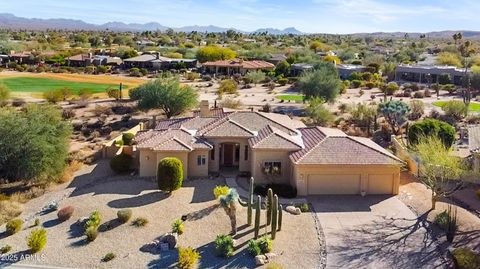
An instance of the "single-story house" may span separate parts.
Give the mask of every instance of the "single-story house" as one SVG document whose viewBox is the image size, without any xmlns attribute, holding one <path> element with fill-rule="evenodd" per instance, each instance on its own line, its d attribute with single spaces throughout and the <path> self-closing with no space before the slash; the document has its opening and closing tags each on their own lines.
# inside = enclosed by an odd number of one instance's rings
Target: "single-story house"
<svg viewBox="0 0 480 269">
<path fill-rule="evenodd" d="M 458 85 L 462 85 L 462 81 L 465 74 L 465 69 L 452 66 L 423 65 L 413 65 L 401 64 L 396 67 L 395 73 L 395 81 L 405 81 L 421 83 L 438 83 L 439 76 L 444 74 L 448 74 L 453 84 Z M 470 70 L 467 71 L 470 72 Z"/>
<path fill-rule="evenodd" d="M 27 51 L 19 52 L 12 51 L 9 55 L 9 60 L 10 62 L 14 62 L 20 64 L 35 64 L 38 62 L 35 56 L 32 52 Z"/>
<path fill-rule="evenodd" d="M 344 80 L 348 79 L 351 75 L 352 73 L 357 72 L 364 72 L 366 71 L 366 67 L 361 65 L 343 64 L 337 64 L 336 67 L 338 71 L 339 77 Z"/>
<path fill-rule="evenodd" d="M 159 52 L 153 54 L 144 54 L 134 57 L 123 60 L 123 64 L 124 68 L 128 69 L 133 68 L 144 68 L 150 70 L 165 70 L 172 69 L 176 68 L 180 63 L 186 67 L 184 68 L 196 68 L 197 64 L 197 59 L 174 59 L 160 56 Z"/>
<path fill-rule="evenodd" d="M 275 66 L 279 64 L 281 62 L 287 60 L 288 57 L 284 54 L 270 54 L 269 57 L 270 57 L 267 61 L 275 65 Z"/>
<path fill-rule="evenodd" d="M 304 63 L 296 63 L 291 65 L 291 75 L 294 76 L 299 76 L 305 72 L 309 71 L 314 69 L 314 64 Z"/>
<path fill-rule="evenodd" d="M 249 61 L 240 59 L 234 59 L 232 60 L 222 60 L 211 62 L 206 62 L 202 64 L 204 71 L 208 73 L 229 75 L 238 74 L 245 75 L 247 72 L 260 70 L 267 71 L 274 70 L 275 66 L 274 64 L 265 61 L 257 60 L 253 60 Z"/>
<path fill-rule="evenodd" d="M 320 127 L 307 127 L 301 122 L 284 115 L 251 111 L 226 111 L 220 108 L 210 109 L 207 101 L 202 101 L 200 111 L 189 117 L 175 118 L 161 121 L 152 129 L 141 131 L 135 137 L 136 148 L 139 164 L 139 176 L 144 177 L 152 177 L 156 175 L 158 163 L 165 157 L 175 157 L 183 161 L 184 177 L 206 177 L 211 173 L 219 173 L 236 171 L 243 174 L 248 173 L 254 178 L 257 184 L 277 183 L 282 184 L 289 184 L 297 189 L 299 195 L 340 194 L 397 194 L 399 190 L 401 160 L 388 151 L 366 138 L 348 136 L 340 130 Z"/>
<path fill-rule="evenodd" d="M 80 54 L 72 56 L 67 58 L 67 65 L 69 66 L 80 67 L 84 67 L 92 65 L 96 66 L 109 65 L 121 65 L 122 61 L 121 58 L 117 57 L 112 57 L 105 55 L 93 55 L 93 53 L 87 53 L 85 54 Z"/>
</svg>

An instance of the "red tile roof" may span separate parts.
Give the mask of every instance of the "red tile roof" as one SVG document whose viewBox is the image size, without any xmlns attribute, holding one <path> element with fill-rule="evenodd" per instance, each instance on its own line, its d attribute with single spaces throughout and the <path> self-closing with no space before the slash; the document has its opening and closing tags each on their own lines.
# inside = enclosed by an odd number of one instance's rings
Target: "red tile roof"
<svg viewBox="0 0 480 269">
<path fill-rule="evenodd" d="M 210 67 L 235 67 L 239 68 L 255 70 L 258 69 L 274 69 L 275 65 L 272 64 L 265 61 L 256 60 L 248 61 L 240 60 L 237 59 L 233 60 L 223 60 L 203 63 L 203 66 Z"/>
</svg>

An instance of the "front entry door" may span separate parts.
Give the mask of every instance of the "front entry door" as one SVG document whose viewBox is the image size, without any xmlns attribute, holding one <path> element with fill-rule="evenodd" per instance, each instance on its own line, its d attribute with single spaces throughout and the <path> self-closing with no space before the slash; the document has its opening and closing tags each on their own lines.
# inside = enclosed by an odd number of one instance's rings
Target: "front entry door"
<svg viewBox="0 0 480 269">
<path fill-rule="evenodd" d="M 223 162 L 224 166 L 233 166 L 233 155 L 234 145 L 232 144 L 224 144 L 223 147 Z"/>
</svg>

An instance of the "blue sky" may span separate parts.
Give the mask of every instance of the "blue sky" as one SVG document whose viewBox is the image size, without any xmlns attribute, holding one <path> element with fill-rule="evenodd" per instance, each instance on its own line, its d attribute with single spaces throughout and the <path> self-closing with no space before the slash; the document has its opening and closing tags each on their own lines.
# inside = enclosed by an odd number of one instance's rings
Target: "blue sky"
<svg viewBox="0 0 480 269">
<path fill-rule="evenodd" d="M 141 23 L 155 21 L 167 26 L 175 27 L 191 25 L 214 25 L 250 31 L 260 28 L 272 27 L 276 28 L 295 27 L 302 31 L 312 33 L 354 33 L 358 32 L 397 31 L 422 32 L 442 30 L 480 30 L 480 0 L 336 0 L 176 0 L 65 0 L 0 0 L 0 12 L 14 14 L 18 16 L 33 18 L 64 18 L 79 19 L 92 23 L 104 23 L 110 21 L 117 21 Z"/>
</svg>

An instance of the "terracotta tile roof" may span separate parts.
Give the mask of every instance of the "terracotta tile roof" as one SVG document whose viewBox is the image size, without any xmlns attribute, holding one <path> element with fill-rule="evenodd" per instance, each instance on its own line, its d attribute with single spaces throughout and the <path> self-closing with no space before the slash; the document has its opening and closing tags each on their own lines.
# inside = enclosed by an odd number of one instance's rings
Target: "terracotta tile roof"
<svg viewBox="0 0 480 269">
<path fill-rule="evenodd" d="M 297 139 L 297 141 L 292 137 L 285 133 L 269 125 L 263 129 L 259 132 L 257 136 L 248 140 L 250 147 L 257 149 L 281 149 L 290 151 L 294 151 L 302 149 L 302 144 Z"/>
<path fill-rule="evenodd" d="M 146 148 L 148 149 L 170 151 L 185 150 L 191 151 L 195 149 L 210 149 L 213 147 L 202 139 L 195 137 L 188 131 L 180 128 L 181 129 L 157 130 L 151 130 L 140 132 L 136 135 L 135 140 L 138 149 Z"/>
<path fill-rule="evenodd" d="M 226 112 L 223 108 L 213 108 L 211 109 L 210 110 L 210 117 L 224 117 L 228 115 L 229 113 L 230 112 Z M 194 117 L 199 117 L 201 116 L 200 111 L 194 111 Z"/>
<path fill-rule="evenodd" d="M 302 137 L 305 145 L 304 149 L 291 154 L 290 157 L 293 162 L 299 164 L 356 164 L 360 165 L 369 164 L 401 164 L 402 161 L 369 139 L 348 136 L 344 133 L 338 130 L 326 128 L 311 127 L 301 129 Z"/>
<path fill-rule="evenodd" d="M 201 133 L 202 136 L 209 137 L 245 137 L 250 138 L 248 137 L 253 137 L 257 134 L 254 131 L 250 130 L 242 125 L 233 120 L 228 118 L 225 118 L 215 123 L 211 128 L 204 129 Z"/>
<path fill-rule="evenodd" d="M 178 118 L 166 119 L 158 122 L 156 126 L 155 125 L 155 130 L 164 130 L 180 128 L 182 125 L 192 119 L 194 118 L 190 117 L 187 117 L 185 118 Z"/>
<path fill-rule="evenodd" d="M 252 131 L 258 132 L 262 129 L 269 125 L 290 135 L 294 135 L 298 132 L 293 128 L 289 128 L 286 123 L 292 121 L 289 117 L 285 118 L 274 120 L 274 118 L 267 117 L 266 114 L 274 114 L 272 113 L 265 113 L 246 111 L 239 111 L 231 114 L 227 117 L 240 124 L 246 128 Z"/>
<path fill-rule="evenodd" d="M 173 137 L 169 139 L 162 142 L 154 147 L 153 146 L 153 150 L 160 151 L 188 151 L 188 152 L 193 150 L 194 149 L 179 139 L 175 137 Z"/>
<path fill-rule="evenodd" d="M 211 62 L 207 62 L 203 63 L 203 66 L 210 67 L 224 67 L 239 68 L 255 70 L 256 69 L 274 69 L 275 65 L 272 64 L 265 61 L 256 60 L 248 61 L 247 61 L 236 59 L 232 60 L 222 60 Z"/>
</svg>

